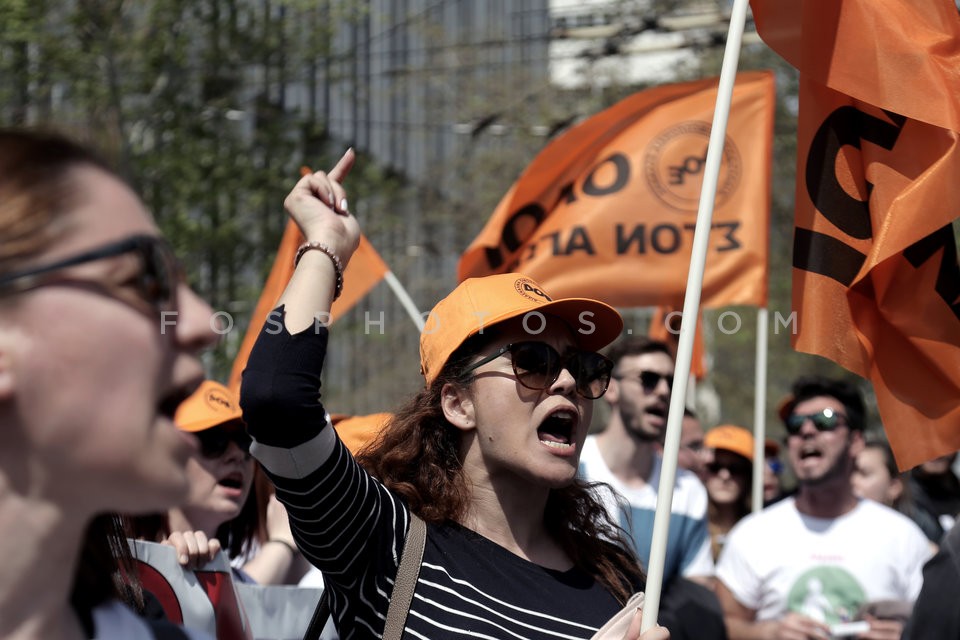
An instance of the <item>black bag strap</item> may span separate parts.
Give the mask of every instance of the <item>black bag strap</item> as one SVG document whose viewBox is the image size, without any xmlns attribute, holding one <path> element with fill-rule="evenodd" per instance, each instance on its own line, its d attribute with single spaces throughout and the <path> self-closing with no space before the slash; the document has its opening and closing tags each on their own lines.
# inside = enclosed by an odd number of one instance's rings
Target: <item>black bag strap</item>
<svg viewBox="0 0 960 640">
<path fill-rule="evenodd" d="M 422 519 L 410 512 L 411 519 L 410 528 L 405 542 L 386 618 L 383 640 L 399 640 L 403 631 L 418 578 L 425 546 L 426 526 Z M 318 640 L 330 614 L 330 605 L 328 591 L 325 587 L 302 640 Z"/>
</svg>

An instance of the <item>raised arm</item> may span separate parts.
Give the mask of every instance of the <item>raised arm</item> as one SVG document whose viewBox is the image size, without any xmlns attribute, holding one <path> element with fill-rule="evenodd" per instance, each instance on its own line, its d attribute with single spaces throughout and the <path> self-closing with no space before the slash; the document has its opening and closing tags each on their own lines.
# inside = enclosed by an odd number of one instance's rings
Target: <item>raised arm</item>
<svg viewBox="0 0 960 640">
<path fill-rule="evenodd" d="M 348 150 L 329 174 L 320 171 L 304 176 L 295 186 L 285 200 L 284 205 L 291 218 L 296 222 L 311 248 L 303 252 L 291 279 L 280 300 L 286 311 L 285 324 L 290 333 L 294 334 L 314 325 L 317 318 L 327 318 L 335 295 L 338 277 L 342 283 L 342 273 L 359 243 L 360 231 L 357 221 L 349 211 L 346 193 L 341 183 L 353 165 L 355 157 L 352 148 Z"/>
<path fill-rule="evenodd" d="M 359 242 L 359 225 L 347 209 L 346 194 L 340 183 L 353 163 L 353 151 L 348 151 L 329 174 L 318 172 L 303 177 L 286 197 L 285 208 L 306 237 L 306 245 L 287 288 L 279 300 L 282 316 L 270 315 L 250 354 L 240 387 L 243 417 L 253 441 L 250 449 L 276 487 L 276 494 L 289 513 L 293 537 L 306 558 L 325 572 L 325 579 L 336 588 L 383 587 L 361 577 L 361 573 L 380 569 L 384 579 L 391 578 L 409 521 L 404 505 L 361 469 L 337 437 L 320 399 L 320 385 L 328 338 L 326 321 L 342 275 L 337 272 L 345 266 Z"/>
</svg>

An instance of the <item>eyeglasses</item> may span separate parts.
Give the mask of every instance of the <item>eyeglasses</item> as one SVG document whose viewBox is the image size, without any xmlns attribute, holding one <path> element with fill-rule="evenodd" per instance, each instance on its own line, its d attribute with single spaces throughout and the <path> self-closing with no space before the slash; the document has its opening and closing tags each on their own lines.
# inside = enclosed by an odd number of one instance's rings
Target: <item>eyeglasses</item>
<svg viewBox="0 0 960 640">
<path fill-rule="evenodd" d="M 699 453 L 703 451 L 705 446 L 703 440 L 696 440 L 685 444 L 681 442 L 680 447 L 685 448 L 695 453 Z"/>
<path fill-rule="evenodd" d="M 625 373 L 615 376 L 617 380 L 628 379 L 638 381 L 646 392 L 650 392 L 657 388 L 661 380 L 665 380 L 669 389 L 672 389 L 674 379 L 674 375 L 665 375 L 652 371 L 643 370 L 643 371 Z"/>
<path fill-rule="evenodd" d="M 785 420 L 785 426 L 789 435 L 798 435 L 805 421 L 810 420 L 818 431 L 831 431 L 844 424 L 846 416 L 840 414 L 828 407 L 817 413 L 811 414 L 795 414 L 788 416 Z"/>
<path fill-rule="evenodd" d="M 513 371 L 519 383 L 527 388 L 540 391 L 547 389 L 557 380 L 562 370 L 567 369 L 575 379 L 577 393 L 586 399 L 597 399 L 606 392 L 613 367 L 613 362 L 599 353 L 580 350 L 572 350 L 561 356 L 553 347 L 543 342 L 529 341 L 504 345 L 494 353 L 472 364 L 462 372 L 466 374 L 508 352 L 511 356 Z"/>
<path fill-rule="evenodd" d="M 783 463 L 779 459 L 775 458 L 766 458 L 766 464 L 771 470 L 775 475 L 779 475 L 783 470 Z"/>
<path fill-rule="evenodd" d="M 705 466 L 708 472 L 714 475 L 718 474 L 722 469 L 726 469 L 731 475 L 746 476 L 750 474 L 752 467 L 748 464 L 736 462 L 724 462 L 712 461 Z"/>
<path fill-rule="evenodd" d="M 248 454 L 252 440 L 243 426 L 229 427 L 218 426 L 193 433 L 199 439 L 201 447 L 201 453 L 204 457 L 212 459 L 222 457 L 226 452 L 231 442 L 236 443 L 243 453 Z"/>
<path fill-rule="evenodd" d="M 177 286 L 182 278 L 180 266 L 169 244 L 160 237 L 145 235 L 135 235 L 127 238 L 69 258 L 0 276 L 0 296 L 5 291 L 22 292 L 59 281 L 48 277 L 55 272 L 74 266 L 135 252 L 139 256 L 140 264 L 134 284 L 140 297 L 158 312 L 175 310 Z"/>
</svg>

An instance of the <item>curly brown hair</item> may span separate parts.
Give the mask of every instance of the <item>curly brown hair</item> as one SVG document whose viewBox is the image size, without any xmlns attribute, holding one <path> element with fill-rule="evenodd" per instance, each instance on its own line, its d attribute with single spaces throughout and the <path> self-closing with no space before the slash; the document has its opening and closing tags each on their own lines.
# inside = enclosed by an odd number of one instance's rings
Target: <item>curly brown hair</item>
<svg viewBox="0 0 960 640">
<path fill-rule="evenodd" d="M 460 452 L 461 432 L 444 417 L 440 399 L 442 387 L 448 383 L 465 386 L 473 382 L 473 373 L 462 373 L 481 348 L 493 340 L 496 332 L 488 328 L 483 336 L 471 337 L 453 354 L 432 384 L 412 397 L 393 416 L 376 440 L 358 454 L 359 462 L 389 488 L 403 497 L 412 511 L 428 523 L 461 522 L 471 501 L 471 494 L 463 470 Z M 623 604 L 635 591 L 644 587 L 645 577 L 638 559 L 624 530 L 610 518 L 596 491 L 597 485 L 576 479 L 570 485 L 550 491 L 544 515 L 546 528 L 578 568 L 590 574 Z"/>
</svg>

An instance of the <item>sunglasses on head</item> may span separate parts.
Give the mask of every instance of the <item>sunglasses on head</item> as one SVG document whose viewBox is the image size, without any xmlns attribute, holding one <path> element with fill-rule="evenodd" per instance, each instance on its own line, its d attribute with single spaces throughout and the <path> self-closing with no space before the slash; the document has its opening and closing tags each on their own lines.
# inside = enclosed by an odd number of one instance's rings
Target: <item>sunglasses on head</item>
<svg viewBox="0 0 960 640">
<path fill-rule="evenodd" d="M 539 391 L 547 389 L 558 379 L 562 370 L 567 369 L 575 379 L 577 393 L 586 399 L 596 399 L 602 396 L 607 390 L 613 366 L 613 362 L 599 353 L 575 349 L 569 351 L 562 355 L 551 346 L 543 342 L 528 341 L 506 344 L 491 355 L 487 356 L 467 367 L 462 373 L 468 373 L 508 352 L 511 358 L 513 371 L 519 383 L 526 388 Z"/>
<path fill-rule="evenodd" d="M 803 425 L 807 420 L 811 421 L 817 431 L 831 431 L 842 425 L 846 424 L 845 416 L 828 407 L 816 413 L 810 414 L 793 414 L 787 417 L 785 421 L 785 426 L 789 435 L 798 435 Z"/>
<path fill-rule="evenodd" d="M 139 296 L 159 312 L 176 310 L 176 291 L 181 278 L 181 269 L 168 243 L 163 238 L 147 235 L 136 235 L 59 261 L 37 266 L 0 276 L 0 291 L 22 292 L 59 281 L 51 276 L 56 272 L 74 266 L 135 252 L 139 259 L 139 267 L 136 277 L 135 285 Z"/>
<path fill-rule="evenodd" d="M 248 454 L 252 440 L 243 426 L 227 427 L 219 426 L 193 433 L 200 440 L 201 454 L 207 458 L 218 458 L 226 453 L 231 442 L 236 444 L 244 454 Z"/>
<path fill-rule="evenodd" d="M 712 461 L 705 466 L 708 472 L 714 475 L 718 474 L 722 469 L 726 469 L 731 475 L 746 476 L 750 474 L 751 466 L 747 464 L 738 462 L 724 462 Z"/>
<path fill-rule="evenodd" d="M 646 392 L 650 392 L 657 388 L 661 380 L 665 380 L 667 384 L 668 388 L 672 389 L 674 379 L 673 375 L 665 375 L 652 371 L 642 370 L 642 371 L 622 373 L 616 376 L 617 380 L 628 379 L 638 381 Z"/>
</svg>

